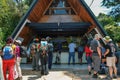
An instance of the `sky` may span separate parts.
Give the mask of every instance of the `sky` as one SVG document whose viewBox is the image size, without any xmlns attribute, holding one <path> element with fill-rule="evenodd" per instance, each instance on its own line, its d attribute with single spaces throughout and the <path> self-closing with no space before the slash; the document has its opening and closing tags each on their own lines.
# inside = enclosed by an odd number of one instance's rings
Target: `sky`
<svg viewBox="0 0 120 80">
<path fill-rule="evenodd" d="M 99 13 L 103 13 L 107 14 L 109 11 L 110 10 L 104 7 L 101 7 L 101 4 L 102 0 L 94 0 L 94 1 L 90 8 L 95 15 L 96 16 L 100 15 L 99 14 Z M 90 5 L 92 1 L 93 0 L 85 0 L 85 2 L 86 2 L 89 7 Z"/>
</svg>

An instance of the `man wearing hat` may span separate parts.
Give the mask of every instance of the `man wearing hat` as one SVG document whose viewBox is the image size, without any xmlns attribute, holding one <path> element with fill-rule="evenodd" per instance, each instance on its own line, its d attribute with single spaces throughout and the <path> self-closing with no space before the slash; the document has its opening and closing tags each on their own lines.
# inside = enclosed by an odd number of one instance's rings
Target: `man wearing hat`
<svg viewBox="0 0 120 80">
<path fill-rule="evenodd" d="M 45 38 L 42 38 L 41 41 L 40 51 L 40 55 L 41 67 L 41 74 L 43 75 L 47 75 L 49 73 L 48 68 L 48 43 Z"/>
<path fill-rule="evenodd" d="M 35 38 L 34 37 L 33 42 L 30 46 L 30 52 L 32 56 L 32 66 L 33 70 L 37 70 L 38 72 L 39 69 L 39 65 L 40 67 L 39 63 L 40 57 L 39 58 L 40 55 L 39 50 L 40 46 L 39 39 L 38 38 Z"/>
<path fill-rule="evenodd" d="M 105 36 L 103 39 L 105 40 L 106 44 L 105 49 L 106 47 L 106 50 L 104 54 L 104 57 L 106 57 L 107 66 L 109 67 L 109 73 L 111 80 L 113 78 L 117 78 L 117 74 L 116 61 L 115 50 L 115 46 L 112 42 L 112 40 L 109 36 Z M 113 74 L 113 70 L 114 72 L 114 77 Z"/>
</svg>

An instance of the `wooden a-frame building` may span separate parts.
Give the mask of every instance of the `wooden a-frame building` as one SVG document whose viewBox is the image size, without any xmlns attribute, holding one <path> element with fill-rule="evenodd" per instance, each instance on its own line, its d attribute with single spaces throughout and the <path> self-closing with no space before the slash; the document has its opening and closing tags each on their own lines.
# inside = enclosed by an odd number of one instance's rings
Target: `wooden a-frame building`
<svg viewBox="0 0 120 80">
<path fill-rule="evenodd" d="M 27 45 L 28 45 L 31 40 L 32 40 L 35 35 L 44 36 L 50 36 L 54 37 L 59 36 L 79 36 L 84 37 L 84 36 L 88 37 L 92 36 L 96 33 L 100 34 L 103 38 L 106 34 L 107 35 L 103 28 L 102 27 L 99 23 L 95 16 L 88 6 L 85 2 L 84 0 L 33 0 L 33 2 L 30 7 L 30 8 L 23 17 L 17 26 L 12 34 L 12 37 L 15 39 L 19 38 L 18 37 L 23 39 L 23 43 L 22 44 L 26 46 Z"/>
</svg>

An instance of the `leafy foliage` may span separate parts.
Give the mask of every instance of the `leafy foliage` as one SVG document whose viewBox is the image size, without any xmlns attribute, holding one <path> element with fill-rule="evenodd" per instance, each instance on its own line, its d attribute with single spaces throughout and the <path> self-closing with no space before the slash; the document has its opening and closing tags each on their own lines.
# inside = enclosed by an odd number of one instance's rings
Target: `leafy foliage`
<svg viewBox="0 0 120 80">
<path fill-rule="evenodd" d="M 2 43 L 3 44 L 6 38 L 6 37 L 10 36 L 13 31 L 17 25 L 19 21 L 24 14 L 27 10 L 29 7 L 26 3 L 25 5 L 25 1 L 21 0 L 0 0 L 0 43 Z"/>
<path fill-rule="evenodd" d="M 102 6 L 106 6 L 106 7 L 111 9 L 110 13 L 109 14 L 114 17 L 117 22 L 120 22 L 120 0 L 103 0 L 102 5 Z"/>
<path fill-rule="evenodd" d="M 34 0 L 25 0 L 25 5 L 26 3 L 29 7 L 33 1 Z"/>
<path fill-rule="evenodd" d="M 109 35 L 111 35 L 112 38 L 117 42 L 119 42 L 120 40 L 120 27 L 118 26 L 111 25 L 107 25 L 106 27 L 105 25 L 105 30 L 107 31 Z"/>
<path fill-rule="evenodd" d="M 107 32 L 114 40 L 114 41 L 119 42 L 120 40 L 120 34 L 119 36 L 120 32 L 120 26 L 116 23 L 118 22 L 115 22 L 113 17 L 106 15 L 101 13 L 100 15 L 99 13 L 98 19 L 102 25 L 103 27 L 104 25 L 104 28 Z"/>
<path fill-rule="evenodd" d="M 14 28 L 10 25 L 11 23 L 10 24 L 12 17 L 11 19 L 12 13 L 10 12 L 11 10 L 9 2 L 11 1 L 7 0 L 9 1 L 5 0 L 1 0 L 0 3 L 1 4 L 0 7 L 0 14 L 1 12 L 0 17 L 0 27 L 2 31 L 1 34 L 2 34 L 2 38 L 0 38 L 4 40 L 5 39 L 7 35 L 9 35 L 12 31 L 8 29 L 12 29 Z M 12 9 L 13 9 L 13 8 L 12 7 Z"/>
</svg>

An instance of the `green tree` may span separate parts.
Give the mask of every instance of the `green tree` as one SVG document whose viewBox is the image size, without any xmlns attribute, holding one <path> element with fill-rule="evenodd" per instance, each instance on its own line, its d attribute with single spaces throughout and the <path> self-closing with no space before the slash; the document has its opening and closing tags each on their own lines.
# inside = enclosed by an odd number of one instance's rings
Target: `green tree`
<svg viewBox="0 0 120 80">
<path fill-rule="evenodd" d="M 29 7 L 33 1 L 34 0 L 25 0 L 25 5 L 26 3 Z"/>
<path fill-rule="evenodd" d="M 114 21 L 114 18 L 105 14 L 100 13 L 98 17 L 98 19 L 105 30 L 107 31 L 108 35 L 109 35 L 115 40 L 113 41 L 119 42 L 120 40 L 120 34 L 119 36 L 120 32 L 120 26 L 117 24 L 118 23 Z"/>
<path fill-rule="evenodd" d="M 115 42 L 119 42 L 120 40 L 120 26 L 110 25 L 109 24 L 105 26 L 105 29 L 109 35 L 113 38 Z"/>
<path fill-rule="evenodd" d="M 29 4 L 27 2 L 29 2 L 30 1 L 31 3 L 31 0 L 27 0 L 28 1 L 26 2 L 26 0 L 14 0 L 16 1 L 16 6 L 18 10 L 20 16 L 22 17 L 27 10 L 28 10 L 29 6 L 30 2 Z"/>
<path fill-rule="evenodd" d="M 4 42 L 7 36 L 8 38 L 9 34 L 10 36 L 11 34 L 17 25 L 21 18 L 28 9 L 29 7 L 26 3 L 25 5 L 25 1 L 21 0 L 17 0 L 19 1 L 23 1 L 18 4 L 17 1 L 13 0 L 0 0 L 0 43 L 4 43 Z"/>
<path fill-rule="evenodd" d="M 98 18 L 98 19 L 102 25 L 103 26 L 105 26 L 109 24 L 109 25 L 113 25 L 114 24 L 115 26 L 116 22 L 115 23 L 114 18 L 105 14 L 101 13 L 100 13 L 97 18 Z"/>
<path fill-rule="evenodd" d="M 111 9 L 111 11 L 110 11 L 109 15 L 113 16 L 115 19 L 115 21 L 120 22 L 120 0 L 103 0 L 102 2 L 102 6 L 106 6 L 106 7 Z"/>
<path fill-rule="evenodd" d="M 12 32 L 8 29 L 12 29 L 11 25 L 10 27 L 11 17 L 12 16 L 10 10 L 11 12 L 10 6 L 7 1 L 8 0 L 0 0 L 0 14 L 1 12 L 0 17 L 0 27 L 3 33 L 1 34 L 4 35 L 2 39 L 5 39 L 6 35 L 8 35 Z M 8 30 L 9 30 L 9 31 L 8 32 Z"/>
</svg>

